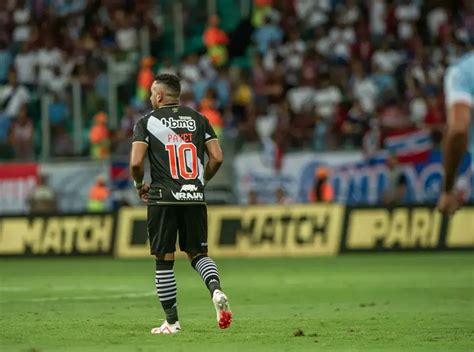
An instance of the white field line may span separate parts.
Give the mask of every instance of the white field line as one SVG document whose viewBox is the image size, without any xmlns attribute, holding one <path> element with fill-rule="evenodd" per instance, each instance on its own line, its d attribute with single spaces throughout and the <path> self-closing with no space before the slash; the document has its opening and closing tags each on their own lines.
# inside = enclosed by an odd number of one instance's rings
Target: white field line
<svg viewBox="0 0 474 352">
<path fill-rule="evenodd" d="M 137 298 L 150 297 L 156 295 L 155 290 L 150 292 L 144 292 L 126 293 L 107 295 L 100 295 L 78 296 L 65 296 L 45 297 L 29 298 L 19 299 L 0 301 L 1 304 L 9 303 L 14 302 L 44 302 L 67 301 L 90 301 L 106 299 L 114 299 L 133 298 Z"/>
<path fill-rule="evenodd" d="M 88 286 L 62 285 L 46 286 L 43 284 L 36 287 L 28 286 L 30 287 L 20 286 L 10 286 L 0 287 L 0 292 L 33 292 L 37 290 L 58 291 L 92 291 L 115 292 L 126 292 L 130 290 L 131 286 L 108 286 L 106 287 Z"/>
</svg>

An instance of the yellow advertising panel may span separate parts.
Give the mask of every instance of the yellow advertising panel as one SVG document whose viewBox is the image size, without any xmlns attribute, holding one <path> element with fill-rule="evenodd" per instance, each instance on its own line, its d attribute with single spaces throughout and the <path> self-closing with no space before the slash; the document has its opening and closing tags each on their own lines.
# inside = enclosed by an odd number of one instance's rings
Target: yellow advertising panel
<svg viewBox="0 0 474 352">
<path fill-rule="evenodd" d="M 394 249 L 412 249 L 416 248 L 423 249 L 436 248 L 439 242 L 442 222 L 442 217 L 436 209 L 425 207 L 403 207 L 394 209 L 374 208 L 349 208 L 345 245 L 346 249 L 351 250 Z"/>
<path fill-rule="evenodd" d="M 446 239 L 446 244 L 448 248 L 464 248 L 469 247 L 474 248 L 474 207 L 464 207 L 459 210 L 452 218 L 449 224 Z"/>
<path fill-rule="evenodd" d="M 79 255 L 112 254 L 114 216 L 110 214 L 93 214 L 88 215 L 53 216 L 21 217 L 0 217 L 0 255 Z"/>
<path fill-rule="evenodd" d="M 216 256 L 285 256 L 308 255 L 334 255 L 338 253 L 343 219 L 344 207 L 339 205 L 295 205 L 291 206 L 258 206 L 248 207 L 226 206 L 208 206 L 208 216 L 209 232 L 208 237 L 209 253 Z M 116 255 L 120 257 L 133 257 L 150 256 L 146 231 L 146 208 L 124 208 L 119 211 L 117 232 Z"/>
</svg>

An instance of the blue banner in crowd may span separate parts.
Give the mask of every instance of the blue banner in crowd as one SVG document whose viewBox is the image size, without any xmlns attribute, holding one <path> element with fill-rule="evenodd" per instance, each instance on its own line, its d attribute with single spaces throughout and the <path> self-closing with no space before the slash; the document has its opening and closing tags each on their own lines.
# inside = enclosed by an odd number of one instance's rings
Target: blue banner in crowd
<svg viewBox="0 0 474 352">
<path fill-rule="evenodd" d="M 318 168 L 324 166 L 331 167 L 330 181 L 334 188 L 335 200 L 348 205 L 377 204 L 383 202 L 384 194 L 389 190 L 393 175 L 387 165 L 387 156 L 382 154 L 379 156 L 352 163 L 337 166 L 333 166 L 329 163 L 311 162 L 304 168 L 298 198 L 303 201 L 308 201 L 308 195 L 314 183 L 314 175 Z M 432 151 L 427 161 L 415 164 L 399 164 L 397 174 L 403 174 L 407 189 L 403 202 L 408 204 L 425 203 L 435 203 L 439 197 L 442 181 L 442 156 L 440 151 Z M 466 155 L 460 168 L 460 175 L 457 186 L 467 200 L 474 200 L 474 195 L 471 191 L 474 187 L 474 179 L 472 174 L 471 159 L 470 155 Z"/>
</svg>

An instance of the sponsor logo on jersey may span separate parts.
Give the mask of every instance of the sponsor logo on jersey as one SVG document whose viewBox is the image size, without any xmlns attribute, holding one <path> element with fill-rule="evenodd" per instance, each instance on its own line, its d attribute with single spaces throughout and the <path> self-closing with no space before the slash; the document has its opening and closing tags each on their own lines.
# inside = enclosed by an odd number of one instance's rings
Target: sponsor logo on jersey
<svg viewBox="0 0 474 352">
<path fill-rule="evenodd" d="M 196 129 L 196 121 L 192 119 L 186 120 L 188 119 L 183 119 L 177 120 L 171 117 L 167 118 L 161 118 L 160 121 L 165 127 L 173 129 L 181 128 L 182 129 L 186 129 L 190 131 L 195 131 Z"/>
<path fill-rule="evenodd" d="M 204 199 L 204 195 L 202 192 L 198 192 L 198 188 L 196 185 L 188 184 L 186 185 L 182 185 L 180 191 L 176 192 L 171 191 L 172 194 L 175 199 L 181 201 L 203 201 Z"/>
</svg>

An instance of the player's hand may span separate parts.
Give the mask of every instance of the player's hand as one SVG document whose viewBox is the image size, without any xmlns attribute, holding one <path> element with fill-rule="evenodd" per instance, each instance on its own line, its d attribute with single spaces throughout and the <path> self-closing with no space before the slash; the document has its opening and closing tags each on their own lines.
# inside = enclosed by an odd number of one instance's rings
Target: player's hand
<svg viewBox="0 0 474 352">
<path fill-rule="evenodd" d="M 459 194 L 454 191 L 450 191 L 452 192 L 443 192 L 439 200 L 438 205 L 438 210 L 443 214 L 449 216 L 453 215 L 461 206 L 462 201 Z"/>
<path fill-rule="evenodd" d="M 137 189 L 138 194 L 142 201 L 147 202 L 149 197 L 149 195 L 150 185 L 144 183 L 141 188 Z"/>
</svg>

